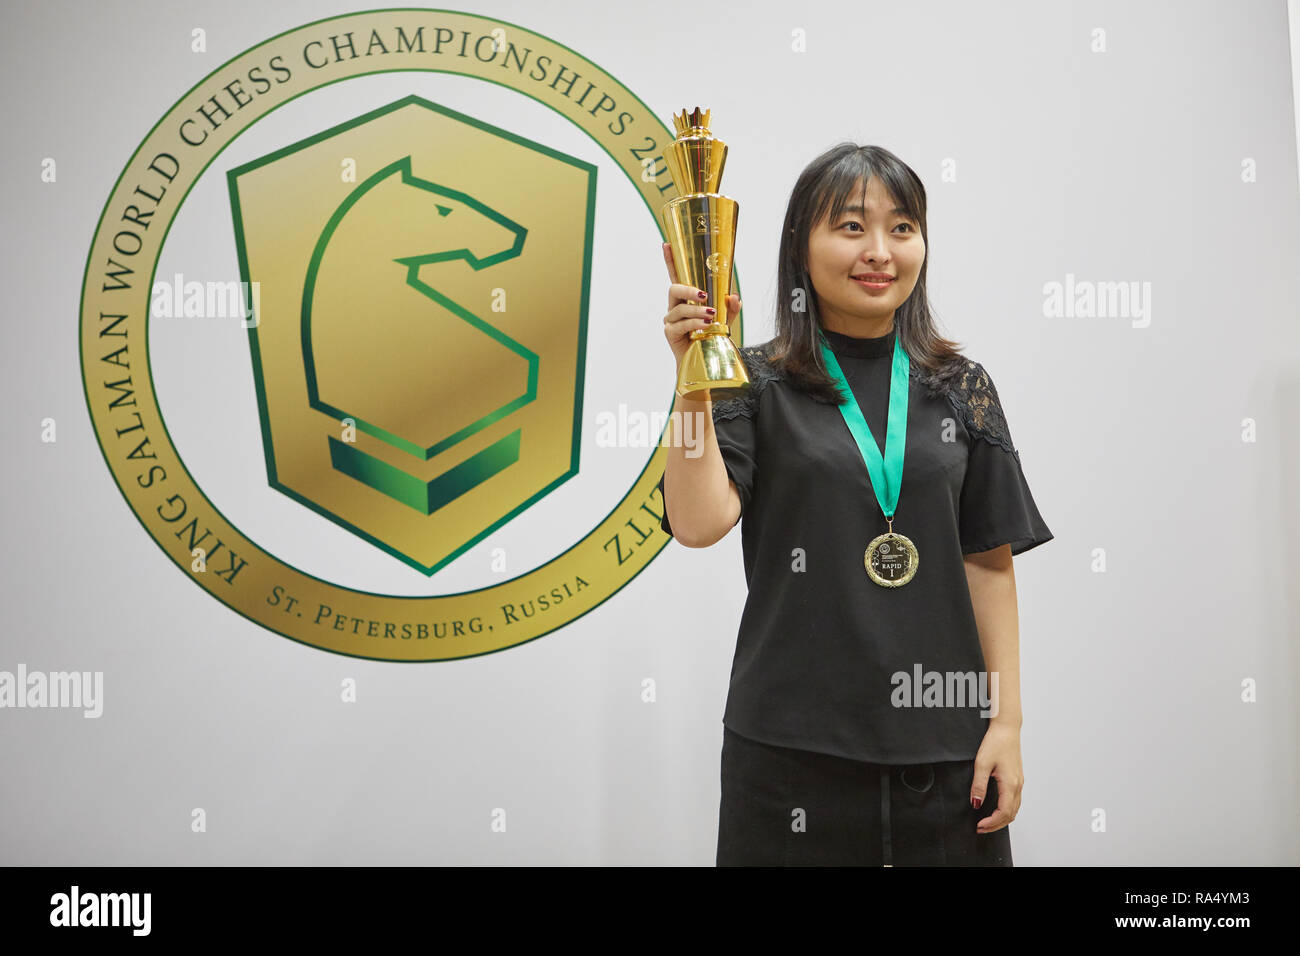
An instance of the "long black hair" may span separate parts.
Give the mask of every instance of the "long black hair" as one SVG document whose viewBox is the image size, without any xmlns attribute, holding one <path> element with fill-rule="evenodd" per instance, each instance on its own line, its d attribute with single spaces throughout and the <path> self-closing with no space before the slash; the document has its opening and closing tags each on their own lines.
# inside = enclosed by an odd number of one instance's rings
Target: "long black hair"
<svg viewBox="0 0 1300 956">
<path fill-rule="evenodd" d="M 937 332 L 925 290 L 929 251 L 925 188 L 916 173 L 888 149 L 842 141 L 812 161 L 799 176 L 790 196 L 780 245 L 775 335 L 766 348 L 769 360 L 788 382 L 817 400 L 831 404 L 842 404 L 847 400 L 828 373 L 822 359 L 817 332 L 821 323 L 806 259 L 810 232 L 828 211 L 833 222 L 873 175 L 879 177 L 882 185 L 918 225 L 927 250 L 915 288 L 894 314 L 894 325 L 910 361 L 922 383 L 935 392 L 960 371 L 964 361 L 958 343 L 942 337 Z"/>
</svg>

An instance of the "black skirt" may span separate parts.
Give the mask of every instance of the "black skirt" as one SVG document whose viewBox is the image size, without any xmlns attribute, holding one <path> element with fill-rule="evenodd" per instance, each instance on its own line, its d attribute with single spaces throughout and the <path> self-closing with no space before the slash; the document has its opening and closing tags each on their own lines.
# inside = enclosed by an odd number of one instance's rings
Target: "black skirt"
<svg viewBox="0 0 1300 956">
<path fill-rule="evenodd" d="M 990 814 L 997 804 L 997 783 L 991 775 L 982 809 L 971 808 L 969 794 L 974 772 L 974 759 L 903 765 L 876 764 L 810 751 L 775 746 L 749 739 L 725 727 L 721 766 L 721 796 L 717 856 L 717 866 L 861 865 L 866 866 L 1012 866 L 1009 826 L 987 834 L 976 833 L 977 822 Z"/>
</svg>

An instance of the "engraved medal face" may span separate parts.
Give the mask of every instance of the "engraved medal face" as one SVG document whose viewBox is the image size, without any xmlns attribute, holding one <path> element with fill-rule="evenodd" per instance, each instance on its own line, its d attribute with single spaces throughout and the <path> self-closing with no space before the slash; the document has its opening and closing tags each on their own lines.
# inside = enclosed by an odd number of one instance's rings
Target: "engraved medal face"
<svg viewBox="0 0 1300 956">
<path fill-rule="evenodd" d="M 900 533 L 886 532 L 871 541 L 865 554 L 865 565 L 867 573 L 875 583 L 888 587 L 896 587 L 906 584 L 915 576 L 919 563 L 919 555 L 912 541 Z"/>
</svg>

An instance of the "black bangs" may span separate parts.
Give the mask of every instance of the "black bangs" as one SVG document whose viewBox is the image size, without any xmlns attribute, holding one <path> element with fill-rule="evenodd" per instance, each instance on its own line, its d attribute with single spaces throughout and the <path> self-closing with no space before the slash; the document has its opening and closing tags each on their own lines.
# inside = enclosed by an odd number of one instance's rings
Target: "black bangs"
<svg viewBox="0 0 1300 956">
<path fill-rule="evenodd" d="M 809 225 L 820 222 L 824 214 L 833 220 L 838 218 L 853 199 L 865 206 L 867 181 L 877 177 L 885 189 L 920 229 L 925 222 L 926 200 L 923 186 L 891 162 L 873 162 L 867 152 L 857 149 L 845 153 L 827 169 L 813 196 L 813 212 Z"/>
</svg>

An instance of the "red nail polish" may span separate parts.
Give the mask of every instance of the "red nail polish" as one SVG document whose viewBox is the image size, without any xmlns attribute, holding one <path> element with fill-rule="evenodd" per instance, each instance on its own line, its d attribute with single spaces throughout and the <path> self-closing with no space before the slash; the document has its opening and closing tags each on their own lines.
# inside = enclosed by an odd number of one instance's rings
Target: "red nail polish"
<svg viewBox="0 0 1300 956">
<path fill-rule="evenodd" d="M 973 808 L 978 810 L 982 803 L 982 798 L 978 797 L 972 797 L 971 803 Z"/>
<path fill-rule="evenodd" d="M 716 314 L 716 310 L 710 307 L 706 307 L 706 312 L 711 315 Z"/>
</svg>

